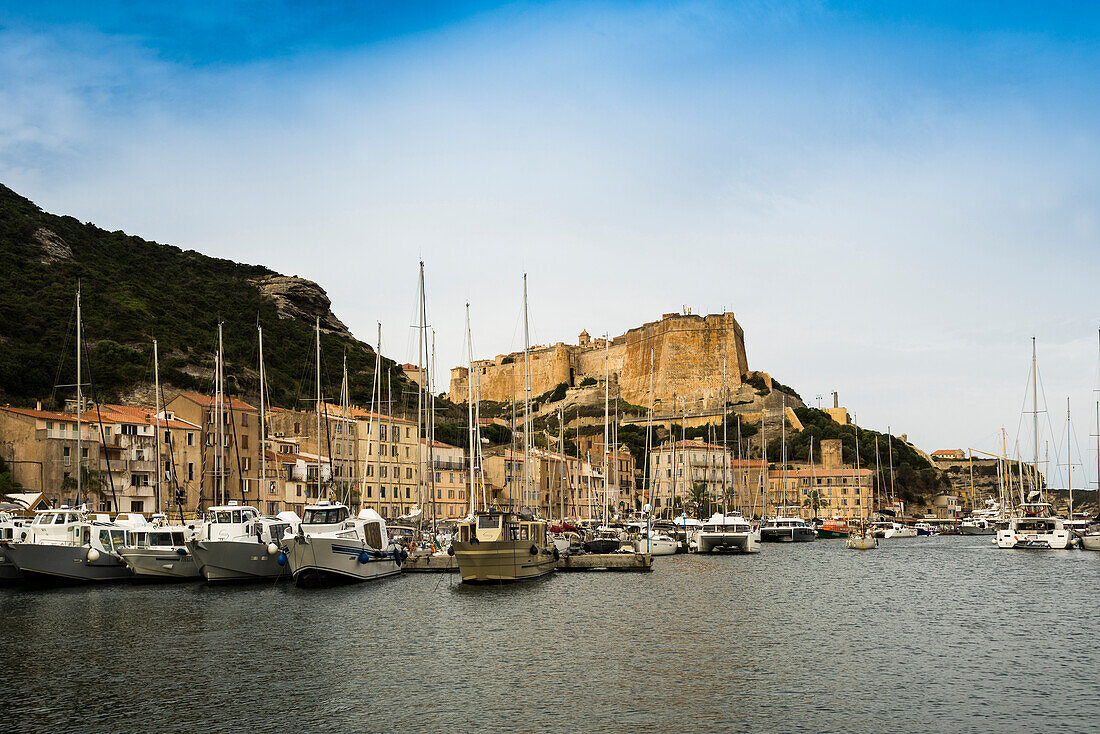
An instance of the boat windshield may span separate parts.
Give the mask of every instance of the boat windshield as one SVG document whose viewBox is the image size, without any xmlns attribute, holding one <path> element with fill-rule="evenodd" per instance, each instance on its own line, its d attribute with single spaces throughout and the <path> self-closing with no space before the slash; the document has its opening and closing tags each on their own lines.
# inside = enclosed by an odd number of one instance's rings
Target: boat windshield
<svg viewBox="0 0 1100 734">
<path fill-rule="evenodd" d="M 501 516 L 495 515 L 486 515 L 478 517 L 478 529 L 499 529 L 501 526 Z"/>
<path fill-rule="evenodd" d="M 312 509 L 306 510 L 304 524 L 334 524 L 343 521 L 343 508 L 326 508 L 322 509 Z"/>
<path fill-rule="evenodd" d="M 169 532 L 155 532 L 149 534 L 149 539 L 148 544 L 151 546 L 171 546 L 175 544 L 173 541 L 173 534 Z"/>
</svg>

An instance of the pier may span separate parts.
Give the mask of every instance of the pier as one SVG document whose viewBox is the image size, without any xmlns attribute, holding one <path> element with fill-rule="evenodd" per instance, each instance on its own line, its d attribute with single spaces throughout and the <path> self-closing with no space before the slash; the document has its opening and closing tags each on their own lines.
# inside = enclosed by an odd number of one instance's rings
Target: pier
<svg viewBox="0 0 1100 734">
<path fill-rule="evenodd" d="M 563 556 L 557 561 L 556 571 L 584 571 L 599 570 L 633 572 L 647 572 L 652 570 L 652 555 L 633 553 L 612 553 L 608 554 L 590 554 Z M 410 555 L 403 567 L 405 572 L 414 573 L 446 573 L 458 571 L 458 563 L 452 555 L 424 555 Z"/>
</svg>

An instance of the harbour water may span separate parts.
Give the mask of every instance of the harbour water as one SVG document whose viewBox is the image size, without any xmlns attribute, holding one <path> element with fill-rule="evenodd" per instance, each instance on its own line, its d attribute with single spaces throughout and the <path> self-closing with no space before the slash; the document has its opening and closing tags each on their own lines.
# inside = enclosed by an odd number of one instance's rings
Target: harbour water
<svg viewBox="0 0 1100 734">
<path fill-rule="evenodd" d="M 284 730 L 321 731 L 717 731 L 990 731 L 1095 730 L 1100 647 L 1093 638 L 1100 597 L 1100 553 L 998 551 L 983 537 L 888 539 L 872 552 L 848 551 L 841 541 L 769 546 L 753 556 L 680 556 L 655 559 L 653 573 L 560 573 L 525 585 L 463 587 L 454 575 L 414 574 L 372 584 L 319 590 L 283 584 L 84 587 L 48 590 L 0 589 L 2 709 L 14 731 Z"/>
</svg>

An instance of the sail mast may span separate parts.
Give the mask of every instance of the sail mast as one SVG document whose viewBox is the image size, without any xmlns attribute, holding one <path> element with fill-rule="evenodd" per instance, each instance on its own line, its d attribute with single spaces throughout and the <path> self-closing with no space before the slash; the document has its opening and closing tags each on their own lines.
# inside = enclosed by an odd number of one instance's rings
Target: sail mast
<svg viewBox="0 0 1100 734">
<path fill-rule="evenodd" d="M 722 501 L 723 515 L 728 515 L 727 497 L 730 493 L 727 484 L 727 466 L 729 462 L 727 427 L 727 414 L 726 369 L 726 359 L 723 355 L 722 368 L 722 445 L 723 449 L 722 458 L 723 463 L 722 468 L 722 488 L 723 496 Z"/>
<path fill-rule="evenodd" d="M 529 329 L 527 303 L 527 274 L 523 273 L 523 308 L 524 330 L 524 383 L 523 446 L 523 493 L 524 507 L 530 498 L 529 473 L 529 402 L 530 392 Z"/>
<path fill-rule="evenodd" d="M 1033 467 L 1035 479 L 1035 486 L 1037 490 L 1039 486 L 1039 452 L 1037 387 L 1037 371 L 1036 338 L 1032 336 L 1032 371 L 1033 415 Z"/>
<path fill-rule="evenodd" d="M 609 495 L 610 470 L 609 459 L 609 447 L 608 443 L 609 437 L 609 344 L 608 335 L 605 333 L 605 413 L 603 442 L 604 454 L 604 499 L 603 504 L 604 524 L 608 522 L 609 517 L 608 506 L 610 500 Z"/>
<path fill-rule="evenodd" d="M 153 339 L 155 390 L 155 414 L 154 418 L 155 426 L 156 481 L 155 486 L 155 511 L 159 513 L 161 509 L 161 446 L 160 413 L 159 366 L 158 340 Z"/>
<path fill-rule="evenodd" d="M 418 292 L 418 306 L 419 326 L 417 330 L 418 334 L 418 350 L 417 365 L 422 383 L 418 385 L 417 438 L 417 461 L 419 476 L 417 499 L 422 511 L 418 525 L 424 519 L 423 511 L 424 505 L 422 493 L 425 482 L 424 473 L 426 469 L 424 464 L 422 448 L 423 444 L 422 437 L 423 425 L 422 421 L 424 397 L 423 385 L 424 377 L 424 353 L 425 349 L 424 328 L 425 317 L 424 312 L 423 297 L 424 263 L 420 260 L 419 265 Z"/>
<path fill-rule="evenodd" d="M 475 435 L 473 387 L 474 372 L 472 354 L 472 336 L 471 331 L 469 302 L 466 301 L 466 323 L 468 358 L 468 383 L 467 387 L 469 436 L 469 490 L 470 512 L 472 513 L 476 510 L 475 493 L 475 469 L 474 465 L 475 447 Z"/>
<path fill-rule="evenodd" d="M 262 325 L 257 322 L 258 340 L 259 370 L 259 379 L 260 383 L 259 398 L 260 440 L 259 440 L 261 464 L 260 497 L 267 491 L 266 454 L 266 419 L 265 388 L 266 376 L 263 355 L 263 338 Z"/>
<path fill-rule="evenodd" d="M 1069 518 L 1073 520 L 1073 498 L 1072 475 L 1072 461 L 1071 457 L 1072 441 L 1072 426 L 1070 414 L 1070 397 L 1067 395 L 1067 477 L 1069 501 Z"/>
<path fill-rule="evenodd" d="M 319 315 L 315 319 L 316 343 L 316 400 L 315 404 L 316 416 L 317 442 L 317 498 L 320 502 L 322 489 L 322 460 L 321 421 L 321 402 L 322 398 L 321 381 L 321 360 Z"/>
<path fill-rule="evenodd" d="M 221 505 L 226 503 L 226 496 L 224 476 L 225 464 L 225 456 L 224 397 L 224 373 L 223 324 L 219 321 L 218 328 L 218 356 L 216 366 L 216 389 L 217 431 L 216 436 L 217 444 L 217 478 Z"/>
<path fill-rule="evenodd" d="M 83 489 L 82 426 L 81 416 L 83 405 L 83 399 L 81 381 L 81 361 L 82 331 L 80 293 L 78 285 L 76 300 L 76 397 L 77 461 L 77 506 L 82 505 L 83 495 Z"/>
</svg>

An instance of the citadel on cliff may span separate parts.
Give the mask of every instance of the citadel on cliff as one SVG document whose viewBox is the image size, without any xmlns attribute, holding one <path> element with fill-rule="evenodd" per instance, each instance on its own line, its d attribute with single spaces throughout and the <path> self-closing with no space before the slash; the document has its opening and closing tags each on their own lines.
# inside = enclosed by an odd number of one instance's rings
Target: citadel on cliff
<svg viewBox="0 0 1100 734">
<path fill-rule="evenodd" d="M 607 369 L 621 399 L 635 405 L 648 405 L 651 370 L 655 411 L 674 410 L 682 398 L 695 410 L 716 410 L 722 404 L 723 364 L 727 390 L 736 390 L 749 375 L 742 329 L 732 313 L 700 315 L 670 313 L 607 341 L 602 338 L 593 339 L 583 330 L 576 345 L 559 344 L 534 347 L 530 350 L 531 397 L 538 396 L 563 383 L 570 387 L 579 386 L 587 377 L 602 382 Z M 481 399 L 499 402 L 522 401 L 524 385 L 524 355 L 522 351 L 472 363 Z M 459 403 L 466 403 L 470 373 L 466 366 L 451 369 L 449 399 Z"/>
</svg>

